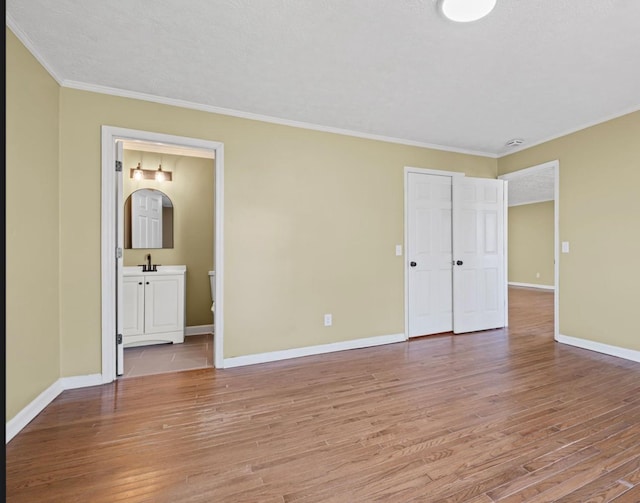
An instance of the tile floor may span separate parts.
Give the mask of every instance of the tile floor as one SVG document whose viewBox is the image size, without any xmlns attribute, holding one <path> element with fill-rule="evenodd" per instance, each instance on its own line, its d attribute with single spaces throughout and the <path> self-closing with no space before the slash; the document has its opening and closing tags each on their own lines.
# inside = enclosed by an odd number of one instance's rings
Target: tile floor
<svg viewBox="0 0 640 503">
<path fill-rule="evenodd" d="M 124 373 L 122 377 L 133 377 L 209 367 L 213 367 L 213 334 L 208 334 L 186 336 L 183 344 L 162 344 L 129 348 L 124 348 Z"/>
</svg>

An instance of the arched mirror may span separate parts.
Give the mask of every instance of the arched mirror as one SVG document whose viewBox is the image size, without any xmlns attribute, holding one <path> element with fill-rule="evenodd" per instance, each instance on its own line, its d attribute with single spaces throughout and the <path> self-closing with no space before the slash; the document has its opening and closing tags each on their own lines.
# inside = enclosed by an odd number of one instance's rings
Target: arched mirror
<svg viewBox="0 0 640 503">
<path fill-rule="evenodd" d="M 160 190 L 146 188 L 134 191 L 126 200 L 124 206 L 124 246 L 128 249 L 148 249 L 173 248 L 173 204 L 169 197 Z"/>
</svg>

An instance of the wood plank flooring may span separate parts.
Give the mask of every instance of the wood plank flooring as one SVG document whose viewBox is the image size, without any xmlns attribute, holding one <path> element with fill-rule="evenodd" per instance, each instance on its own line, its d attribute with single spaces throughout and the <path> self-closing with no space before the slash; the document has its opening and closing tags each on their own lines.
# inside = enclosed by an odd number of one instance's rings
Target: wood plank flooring
<svg viewBox="0 0 640 503">
<path fill-rule="evenodd" d="M 415 339 L 410 342 L 226 370 L 205 369 L 124 379 L 109 385 L 65 391 L 6 446 L 6 497 L 8 502 L 262 502 L 266 503 L 451 502 L 487 503 L 590 502 L 640 503 L 640 364 L 553 342 L 553 293 L 524 289 L 510 289 L 510 328 L 455 336 L 448 334 Z"/>
</svg>

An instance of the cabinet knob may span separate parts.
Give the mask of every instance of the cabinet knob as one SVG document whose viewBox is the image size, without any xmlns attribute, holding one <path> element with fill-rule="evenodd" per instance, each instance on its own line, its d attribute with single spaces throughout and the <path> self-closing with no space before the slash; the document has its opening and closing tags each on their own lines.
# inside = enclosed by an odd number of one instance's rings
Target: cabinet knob
<svg viewBox="0 0 640 503">
<path fill-rule="evenodd" d="M 411 263 L 410 261 L 410 266 L 412 267 L 416 267 L 417 265 L 417 263 L 413 261 Z"/>
<path fill-rule="evenodd" d="M 140 282 L 137 284 L 141 285 L 144 283 Z"/>
<path fill-rule="evenodd" d="M 149 282 L 147 280 L 146 284 L 149 285 Z"/>
<path fill-rule="evenodd" d="M 456 263 L 456 265 L 460 266 L 463 265 L 463 261 L 459 260 L 457 260 Z"/>
</svg>

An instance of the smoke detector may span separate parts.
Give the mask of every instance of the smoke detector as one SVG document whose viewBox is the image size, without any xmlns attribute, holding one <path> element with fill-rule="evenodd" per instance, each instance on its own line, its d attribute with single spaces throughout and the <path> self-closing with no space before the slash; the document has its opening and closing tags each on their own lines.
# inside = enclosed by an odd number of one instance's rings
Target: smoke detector
<svg viewBox="0 0 640 503">
<path fill-rule="evenodd" d="M 520 146 L 521 145 L 524 143 L 524 139 L 516 138 L 514 139 L 512 139 L 506 142 L 506 146 L 511 148 Z"/>
</svg>

